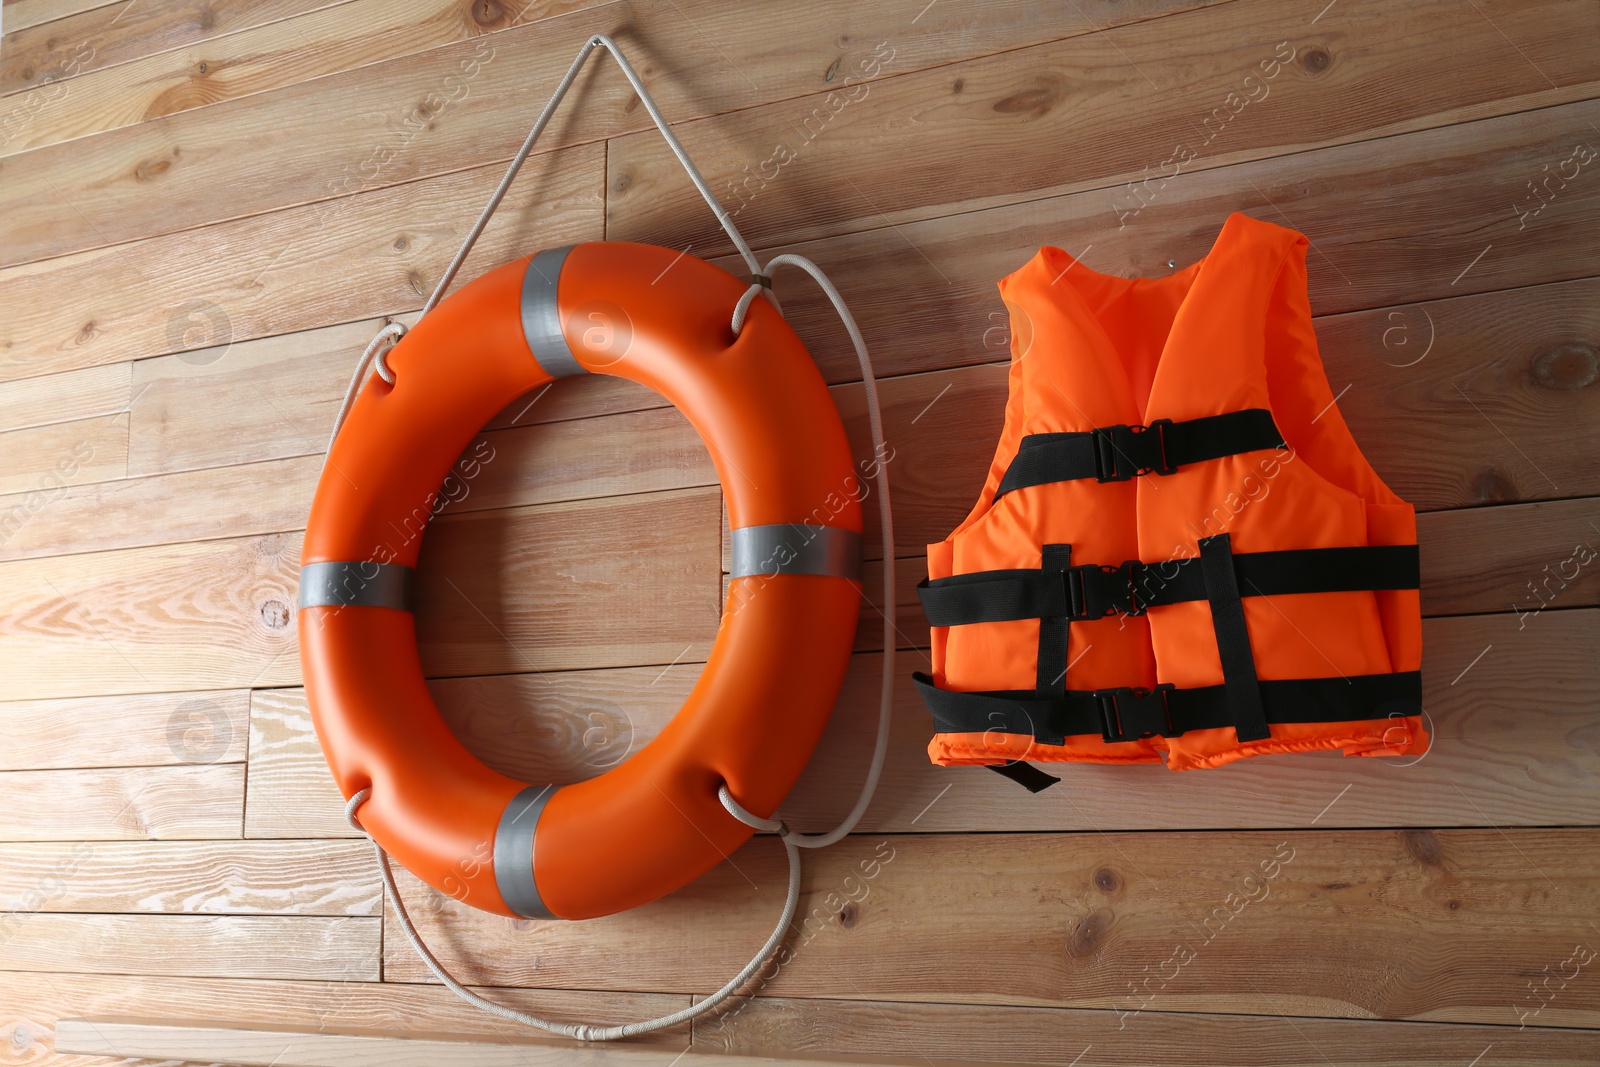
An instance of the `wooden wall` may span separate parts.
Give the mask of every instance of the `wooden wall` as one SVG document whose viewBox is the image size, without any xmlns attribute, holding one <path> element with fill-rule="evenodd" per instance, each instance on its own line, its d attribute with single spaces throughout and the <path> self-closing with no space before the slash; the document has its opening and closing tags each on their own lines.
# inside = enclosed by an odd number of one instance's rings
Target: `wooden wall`
<svg viewBox="0 0 1600 1067">
<path fill-rule="evenodd" d="M 1426 703 L 1438 740 L 1420 761 L 1260 758 L 1209 773 L 1084 766 L 1038 797 L 985 772 L 929 766 L 926 715 L 902 676 L 884 785 L 856 836 L 811 860 L 793 959 L 729 1013 L 661 1037 L 662 1048 L 1080 1064 L 1587 1064 L 1600 1051 L 1600 583 L 1600 254 L 1600 6 L 1590 0 L 1230 0 L 715 4 L 698 0 L 6 0 L 0 55 L 0 906 L 0 1063 L 101 1067 L 115 1058 L 53 1050 L 58 1019 L 119 1016 L 493 1036 L 505 1031 L 436 985 L 399 933 L 367 848 L 346 826 L 304 707 L 293 610 L 302 530 L 334 412 L 358 351 L 384 321 L 412 321 L 551 89 L 589 33 L 616 35 L 752 244 L 807 254 L 828 269 L 862 324 L 882 380 L 899 544 L 891 562 L 871 528 L 867 590 L 886 564 L 897 567 L 901 676 L 926 665 L 927 630 L 913 597 L 923 549 L 962 518 L 983 481 L 1004 402 L 1007 329 L 993 282 L 1051 243 L 1105 272 L 1155 276 L 1199 258 L 1234 209 L 1309 235 L 1311 302 L 1338 405 L 1381 474 L 1421 511 Z M 498 769 L 539 781 L 587 778 L 650 739 L 693 685 L 716 629 L 724 572 L 720 490 L 698 437 L 652 393 L 604 379 L 565 382 L 509 407 L 481 436 L 495 457 L 438 521 L 424 552 L 419 633 L 437 699 L 465 743 Z M 671 1011 L 718 987 L 761 942 L 783 896 L 782 849 L 761 837 L 694 886 L 637 912 L 580 925 L 510 921 L 466 909 L 401 876 L 413 914 L 446 963 L 502 1001 L 567 1017 L 624 1020 Z M 656 241 L 742 269 L 614 65 L 588 69 L 465 267 L 463 279 L 539 247 L 606 238 Z M 869 604 L 847 688 L 819 754 L 785 811 L 796 826 L 822 829 L 848 809 L 867 758 L 881 649 Z M 777 292 L 826 374 L 861 455 L 868 452 L 859 372 L 824 299 L 796 276 Z M 1218 926 L 1215 910 L 1270 857 L 1290 855 L 1265 898 Z"/>
</svg>

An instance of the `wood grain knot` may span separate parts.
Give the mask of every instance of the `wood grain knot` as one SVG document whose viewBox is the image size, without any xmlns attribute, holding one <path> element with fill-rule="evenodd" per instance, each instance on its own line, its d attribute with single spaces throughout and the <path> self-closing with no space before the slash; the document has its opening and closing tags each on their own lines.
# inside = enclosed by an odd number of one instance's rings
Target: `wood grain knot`
<svg viewBox="0 0 1600 1067">
<path fill-rule="evenodd" d="M 506 11 L 502 4 L 494 0 L 473 0 L 470 4 L 470 14 L 474 22 L 483 27 L 494 27 L 500 25 L 506 17 Z"/>
<path fill-rule="evenodd" d="M 1520 499 L 1515 483 L 1505 472 L 1491 467 L 1482 467 L 1473 477 L 1469 491 L 1472 501 L 1477 504 L 1514 502 Z"/>
<path fill-rule="evenodd" d="M 1600 355 L 1594 346 L 1586 343 L 1572 343 L 1557 346 L 1535 356 L 1530 364 L 1529 377 L 1533 384 L 1542 388 L 1559 391 L 1576 391 L 1592 385 L 1600 376 Z"/>
<path fill-rule="evenodd" d="M 291 614 L 288 605 L 283 601 L 276 598 L 271 598 L 262 603 L 259 610 L 260 616 L 264 623 L 269 629 L 280 630 L 288 626 Z"/>
<path fill-rule="evenodd" d="M 1300 54 L 1300 60 L 1303 68 L 1308 74 L 1319 75 L 1327 70 L 1331 64 L 1332 58 L 1329 52 L 1321 46 L 1311 46 Z"/>
<path fill-rule="evenodd" d="M 1011 115 L 1022 115 L 1033 119 L 1042 118 L 1067 98 L 1067 87 L 1064 79 L 1053 76 L 1038 76 L 1031 87 L 1001 98 L 992 107 L 996 113 Z"/>
<path fill-rule="evenodd" d="M 846 903 L 840 911 L 838 917 L 841 927 L 845 929 L 851 929 L 855 927 L 859 919 L 860 909 L 856 902 L 852 901 Z"/>
<path fill-rule="evenodd" d="M 1122 886 L 1121 880 L 1115 871 L 1108 867 L 1102 867 L 1095 872 L 1093 878 L 1095 886 L 1103 892 L 1110 893 L 1118 891 Z"/>
<path fill-rule="evenodd" d="M 1407 830 L 1402 835 L 1402 840 L 1408 853 L 1419 863 L 1426 866 L 1441 866 L 1443 858 L 1442 844 L 1434 833 L 1428 830 Z"/>
<path fill-rule="evenodd" d="M 176 148 L 172 154 L 172 158 L 164 158 L 144 160 L 137 164 L 132 172 L 136 181 L 143 182 L 152 181 L 164 174 L 171 168 L 173 160 L 178 154 Z"/>
<path fill-rule="evenodd" d="M 1067 940 L 1067 951 L 1070 957 L 1081 959 L 1092 956 L 1100 950 L 1108 935 L 1112 924 L 1113 914 L 1109 908 L 1099 908 L 1083 918 L 1075 925 Z"/>
</svg>

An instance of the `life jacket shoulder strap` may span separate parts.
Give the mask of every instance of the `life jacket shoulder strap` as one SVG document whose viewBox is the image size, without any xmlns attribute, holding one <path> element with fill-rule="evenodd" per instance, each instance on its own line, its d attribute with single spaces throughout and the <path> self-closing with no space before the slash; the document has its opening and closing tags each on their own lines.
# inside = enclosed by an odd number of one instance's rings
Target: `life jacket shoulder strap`
<svg viewBox="0 0 1600 1067">
<path fill-rule="evenodd" d="M 1080 432 L 1041 433 L 1025 435 L 995 494 L 996 501 L 1008 492 L 1031 486 L 1089 478 L 1104 482 L 1124 481 L 1148 474 L 1173 474 L 1182 466 L 1246 452 L 1284 447 L 1285 442 L 1269 410 L 1254 408 L 1182 421 L 1160 419 L 1148 425 L 1119 425 Z"/>
</svg>

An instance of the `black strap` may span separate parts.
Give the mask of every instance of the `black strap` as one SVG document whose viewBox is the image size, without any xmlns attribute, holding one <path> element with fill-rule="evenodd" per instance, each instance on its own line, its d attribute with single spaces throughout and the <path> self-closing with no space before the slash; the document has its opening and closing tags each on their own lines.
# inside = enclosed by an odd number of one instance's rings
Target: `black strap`
<svg viewBox="0 0 1600 1067">
<path fill-rule="evenodd" d="M 1021 785 L 1031 793 L 1037 793 L 1059 782 L 1059 778 L 1051 775 L 1028 763 L 1018 760 L 1014 760 L 1003 764 L 987 765 L 989 769 Z"/>
<path fill-rule="evenodd" d="M 1036 688 L 1042 692 L 1060 693 L 1065 691 L 1069 636 L 1069 620 L 1064 611 L 1040 617 L 1036 667 Z M 1054 577 L 1054 581 L 1061 582 L 1071 563 L 1071 546 L 1067 544 L 1045 544 L 1041 552 L 1041 574 Z"/>
<path fill-rule="evenodd" d="M 1063 616 L 1073 622 L 1116 614 L 1143 614 L 1149 607 L 1208 599 L 1201 558 L 1148 563 L 1129 561 L 1118 567 L 1085 565 L 1056 570 L 1047 568 L 973 572 L 921 583 L 916 587 L 931 626 L 949 626 Z M 1418 588 L 1420 571 L 1417 545 L 1308 549 L 1239 554 L 1231 556 L 1238 590 L 1243 597 Z"/>
<path fill-rule="evenodd" d="M 1201 570 L 1210 606 L 1228 702 L 1233 711 L 1237 739 L 1240 743 L 1270 738 L 1270 732 L 1265 716 L 1253 654 L 1234 568 L 1230 534 L 1223 533 L 1199 540 Z"/>
<path fill-rule="evenodd" d="M 1123 481 L 1149 473 L 1172 474 L 1181 466 L 1246 452 L 1283 447 L 1284 441 L 1267 409 L 1246 409 L 1177 422 L 1165 418 L 1146 425 L 1119 425 L 1082 432 L 1031 434 L 1024 437 L 997 490 L 995 500 L 1018 488 L 1094 477 L 1099 482 Z"/>
<path fill-rule="evenodd" d="M 955 692 L 937 687 L 927 674 L 912 675 L 940 733 L 1009 733 L 1032 737 L 1041 745 L 1060 745 L 1070 736 L 1099 734 L 1107 744 L 1158 735 L 1173 737 L 1191 731 L 1235 725 L 1225 684 L 1184 690 L 1165 685 L 1149 690 L 1126 688 L 1067 692 L 1055 696 L 1029 691 Z M 1264 718 L 1270 724 L 1359 721 L 1420 714 L 1422 693 L 1420 671 L 1342 677 L 1262 681 L 1258 683 Z"/>
</svg>

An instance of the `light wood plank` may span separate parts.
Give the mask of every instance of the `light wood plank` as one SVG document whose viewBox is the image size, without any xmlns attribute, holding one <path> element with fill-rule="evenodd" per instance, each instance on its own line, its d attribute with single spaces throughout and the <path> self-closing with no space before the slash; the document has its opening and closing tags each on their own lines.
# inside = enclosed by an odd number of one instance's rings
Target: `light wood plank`
<svg viewBox="0 0 1600 1067">
<path fill-rule="evenodd" d="M 444 719 L 469 750 L 501 773 L 560 784 L 586 779 L 616 765 L 654 738 L 681 706 L 702 668 L 700 661 L 671 666 L 439 679 L 429 684 Z M 250 758 L 244 832 L 247 837 L 324 837 L 355 836 L 343 815 L 344 801 L 331 777 L 313 729 L 303 689 L 258 691 L 252 695 Z"/>
<path fill-rule="evenodd" d="M 315 204 L 172 234 L 133 246 L 110 246 L 0 273 L 0 298 L 9 310 L 0 330 L 0 381 L 170 353 L 184 353 L 192 362 L 216 361 L 213 350 L 241 340 L 420 309 L 504 171 L 499 165 L 454 172 L 433 181 L 335 197 Z M 601 232 L 602 146 L 586 146 L 531 159 L 518 180 L 518 200 L 496 215 L 461 271 L 462 283 L 529 250 L 598 237 Z"/>
<path fill-rule="evenodd" d="M 239 838 L 245 779 L 243 764 L 207 764 L 203 765 L 118 769 L 0 771 L 0 841 L 84 841 Z"/>
<path fill-rule="evenodd" d="M 423 666 L 429 677 L 647 664 L 704 657 L 715 634 L 720 607 L 720 576 L 717 558 L 718 495 L 714 490 L 697 489 L 443 517 L 429 532 L 419 564 L 417 626 Z M 640 554 L 633 531 L 650 530 L 652 551 Z"/>
<path fill-rule="evenodd" d="M 81 915 L 11 914 L 7 939 L 0 947 L 0 968 L 11 970 L 170 975 L 223 978 L 328 979 L 352 981 L 377 981 L 379 970 L 380 919 L 360 917 Z"/>
<path fill-rule="evenodd" d="M 0 498 L 0 559 L 16 559 L 224 537 L 234 537 L 303 530 L 323 465 L 322 453 L 277 460 L 124 479 L 55 490 L 42 498 L 23 494 Z M 715 484 L 715 472 L 703 444 L 684 418 L 673 408 L 661 408 L 505 430 L 482 435 L 465 449 L 458 468 L 457 495 L 441 511 L 441 515 Z M 18 515 L 5 537 L 5 515 Z"/>
<path fill-rule="evenodd" d="M 224 11 L 228 31 L 197 40 L 169 32 L 156 41 L 136 27 L 108 36 L 97 26 L 82 33 L 56 31 L 43 40 L 31 35 L 8 57 L 0 57 L 0 87 L 11 86 L 12 95 L 0 100 L 0 140 L 9 132 L 0 154 L 36 148 L 346 71 L 373 62 L 404 56 L 456 41 L 472 39 L 590 3 L 461 4 L 452 0 L 356 0 L 319 7 L 297 16 L 240 28 L 246 18 L 259 20 L 262 12 L 231 6 Z M 146 41 L 163 50 L 106 66 L 105 59 L 131 55 Z M 62 84 L 40 84 L 53 73 Z M 63 38 L 77 46 L 69 50 L 60 45 Z M 191 34 L 201 30 L 193 20 Z"/>
<path fill-rule="evenodd" d="M 584 39 L 598 30 L 649 43 L 648 53 L 633 52 L 666 114 L 680 120 L 822 89 L 880 71 L 862 68 L 878 43 L 893 36 L 900 72 L 1096 29 L 1103 24 L 1194 6 L 1195 0 L 1149 0 L 1128 6 L 1097 0 L 1087 5 L 1101 23 L 1078 13 L 1014 2 L 981 21 L 957 11 L 906 12 L 839 1 L 789 3 L 762 19 L 719 19 L 715 4 L 608 5 L 518 26 L 496 34 L 360 67 L 340 75 L 336 101 L 317 79 L 99 134 L 88 149 L 61 143 L 11 158 L 0 200 L 15 238 L 0 254 L 0 263 L 20 263 L 315 200 L 347 181 L 368 189 L 510 158 Z M 573 108 L 547 132 L 541 151 L 646 127 L 648 120 L 619 71 L 604 63 L 583 78 L 583 106 Z M 92 183 L 97 194 L 75 214 L 52 201 L 51 182 L 70 190 Z M 700 24 L 713 18 L 716 39 L 709 48 Z M 769 32 L 775 19 L 785 26 L 781 40 Z"/>
<path fill-rule="evenodd" d="M 4 21 L 7 34 L 47 22 L 60 19 L 99 7 L 109 6 L 110 0 L 4 0 Z"/>
<path fill-rule="evenodd" d="M 941 1001 L 1295 1016 L 1369 1014 L 1375 986 L 1397 969 L 1405 974 L 1404 994 L 1384 1002 L 1397 1017 L 1516 1026 L 1518 1007 L 1535 1008 L 1525 977 L 1569 959 L 1575 942 L 1594 938 L 1585 921 L 1600 893 L 1598 830 L 1523 830 L 1510 840 L 1496 829 L 1117 834 L 858 835 L 806 858 L 808 873 L 792 957 L 762 989 L 772 996 Z M 766 933 L 782 896 L 786 862 L 775 838 L 759 839 L 690 887 L 634 912 L 579 924 L 511 922 L 450 901 L 416 916 L 425 939 L 462 979 L 709 992 L 737 968 Z M 1532 1025 L 1596 1025 L 1600 1020 L 1600 989 L 1571 980 Z M 420 979 L 427 972 L 392 922 L 385 922 L 385 974 Z M 1185 945 L 1197 966 L 1140 990 L 1147 976 L 1167 973 Z M 424 890 L 407 874 L 400 889 L 409 901 Z"/>
<path fill-rule="evenodd" d="M 19 379 L 0 383 L 0 430 L 13 430 L 115 414 L 129 410 L 131 364 L 110 364 L 61 374 Z"/>
<path fill-rule="evenodd" d="M 431 525 L 422 556 L 417 615 L 424 666 L 431 675 L 461 675 L 645 664 L 701 658 L 715 631 L 720 603 L 716 544 L 719 507 L 715 490 L 696 489 L 446 516 Z M 0 563 L 0 642 L 11 664 L 0 682 L 0 697 L 20 699 L 245 686 L 268 687 L 299 684 L 294 621 L 301 536 L 285 534 Z M 650 528 L 662 547 L 646 556 L 617 532 Z"/>
<path fill-rule="evenodd" d="M 323 451 L 356 359 L 384 320 L 364 321 L 235 343 L 224 350 L 210 349 L 197 359 L 186 354 L 151 358 L 132 363 L 134 378 L 129 473 L 137 476 L 261 461 Z M 642 386 L 617 378 L 587 375 L 542 388 L 511 403 L 488 427 L 493 429 L 552 422 L 664 406 L 664 399 Z M 395 319 L 410 326 L 419 316 L 410 312 Z"/>
<path fill-rule="evenodd" d="M 299 668 L 294 631 L 300 536 L 274 536 L 0 563 L 0 645 L 8 661 L 0 692 L 6 699 L 35 699 L 298 683 Z"/>
<path fill-rule="evenodd" d="M 179 5 L 120 3 L 102 4 L 73 0 L 67 4 L 55 4 L 58 13 L 49 24 L 18 28 L 18 33 L 7 33 L 7 54 L 0 62 L 0 95 L 47 89 L 55 85 L 71 89 L 70 83 L 88 72 L 112 67 L 185 45 L 193 45 L 325 7 L 340 0 L 239 0 L 214 8 L 192 9 Z"/>
<path fill-rule="evenodd" d="M 892 1055 L 913 1049 L 927 1056 L 977 1058 L 1071 1067 L 1076 1063 L 1126 1067 L 1276 1067 L 1286 1064 L 1321 1064 L 1330 1067 L 1460 1067 L 1481 1056 L 1481 1062 L 1574 1066 L 1591 1063 L 1600 1051 L 1600 1037 L 1591 1032 L 1534 1027 L 1521 1031 L 1500 1027 L 1316 1018 L 1293 1019 L 1232 1014 L 1172 1013 L 1153 1010 L 1129 1018 L 1115 1012 L 1030 1007 L 1008 1007 L 760 997 L 740 999 L 738 1007 L 696 1028 L 695 1049 L 752 1053 L 772 1048 L 801 1049 L 813 1056 Z M 1396 969 L 1364 991 L 1371 1013 L 1382 1016 L 1414 995 L 1403 969 Z"/>
<path fill-rule="evenodd" d="M 205 692 L 136 694 L 118 697 L 46 699 L 0 703 L 0 731 L 5 741 L 0 747 L 0 770 L 124 767 L 244 762 L 249 728 L 249 692 L 242 690 Z"/>
<path fill-rule="evenodd" d="M 1462 19 L 1450 0 L 1343 0 L 1336 19 L 1248 0 L 915 73 L 900 66 L 897 35 L 885 41 L 889 77 L 879 84 L 843 88 L 680 124 L 679 136 L 754 247 L 778 245 L 1089 189 L 1098 228 L 1127 226 L 1137 236 L 1147 219 L 1138 206 L 1167 199 L 1174 174 L 1441 126 L 1471 118 L 1587 99 L 1600 83 L 1600 62 L 1571 48 L 1571 39 L 1594 34 L 1594 12 L 1581 4 L 1552 0 L 1500 5 L 1493 18 Z M 723 252 L 732 249 L 714 220 L 694 204 L 696 193 L 660 139 L 637 133 L 613 139 L 608 162 L 608 236 Z M 1502 189 L 1489 198 L 1502 215 L 1516 195 Z M 1168 259 L 1167 249 L 1147 243 L 1145 261 Z M 1450 48 L 1437 48 L 1437 27 L 1448 25 Z M 1580 124 L 1569 131 L 1580 140 L 1592 134 Z"/>
<path fill-rule="evenodd" d="M 0 971 L 0 1021 L 20 1062 L 66 1067 L 88 1067 L 88 1062 L 60 1053 L 49 1060 L 58 1018 L 137 1014 L 156 1016 L 200 1015 L 268 1026 L 326 1027 L 337 1030 L 361 1027 L 397 1034 L 439 1032 L 506 1036 L 508 1024 L 464 1002 L 441 986 L 349 981 L 266 980 Z M 614 1024 L 659 1016 L 686 1007 L 688 996 L 555 990 L 478 989 L 496 1002 L 558 1018 Z M 684 1047 L 687 1027 L 636 1038 L 633 1043 Z M 21 1041 L 14 1036 L 19 1025 L 25 1032 Z"/>
<path fill-rule="evenodd" d="M 6 468 L 0 471 L 0 493 L 54 495 L 67 486 L 124 477 L 127 472 L 128 415 L 121 414 L 0 433 L 0 448 L 6 456 Z"/>
<path fill-rule="evenodd" d="M 1005 358 L 1005 315 L 995 281 L 1021 267 L 1042 243 L 1064 247 L 1097 271 L 1126 276 L 1161 276 L 1208 253 L 1227 214 L 1235 210 L 1301 231 L 1314 243 L 1309 258 L 1310 305 L 1319 315 L 1380 308 L 1594 276 L 1594 259 L 1586 251 L 1600 240 L 1600 183 L 1574 182 L 1523 231 L 1513 207 L 1542 167 L 1559 165 L 1600 121 L 1600 103 L 1587 102 L 1177 176 L 1129 224 L 1119 230 L 1103 189 L 795 244 L 784 249 L 818 261 L 849 301 L 871 346 L 878 375 L 887 376 Z M 785 271 L 777 288 L 786 313 L 832 382 L 857 379 L 856 357 L 827 300 L 803 277 Z M 729 270 L 743 270 L 734 259 L 719 259 Z M 1426 360 L 1413 369 L 1425 375 L 1434 373 Z"/>
<path fill-rule="evenodd" d="M 363 842 L 318 842 L 80 843 L 0 844 L 0 898 L 13 902 L 13 911 L 60 913 L 378 915 L 382 888 L 372 850 Z"/>
<path fill-rule="evenodd" d="M 70 1051 L 191 1060 L 219 1060 L 262 1067 L 361 1067 L 376 1062 L 403 1067 L 466 1063 L 482 1067 L 776 1067 L 793 1067 L 816 1062 L 780 1056 L 709 1056 L 669 1049 L 643 1049 L 620 1043 L 610 1045 L 525 1036 L 470 1039 L 450 1036 L 399 1038 L 380 1033 L 331 1033 L 159 1020 L 63 1019 L 58 1028 L 57 1045 Z M 873 1067 L 883 1064 L 906 1064 L 911 1061 L 849 1058 L 833 1061 L 840 1067 Z"/>
</svg>

